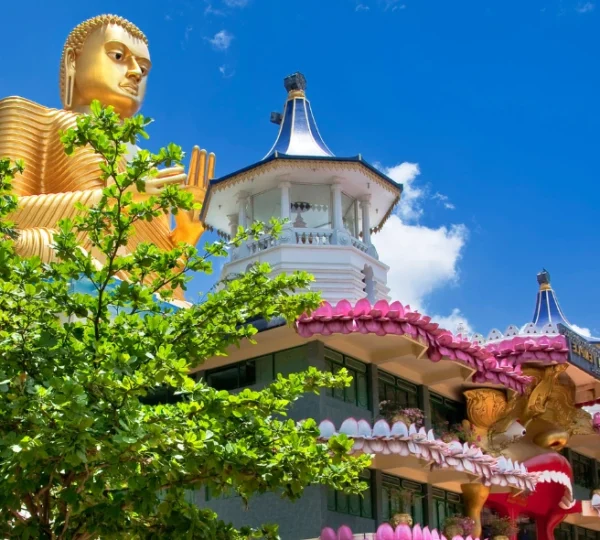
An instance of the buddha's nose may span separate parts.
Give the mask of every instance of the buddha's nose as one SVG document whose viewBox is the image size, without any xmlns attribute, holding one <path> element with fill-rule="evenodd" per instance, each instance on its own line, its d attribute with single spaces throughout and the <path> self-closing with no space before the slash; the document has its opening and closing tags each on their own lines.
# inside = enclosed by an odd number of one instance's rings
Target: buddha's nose
<svg viewBox="0 0 600 540">
<path fill-rule="evenodd" d="M 136 60 L 132 58 L 130 61 L 129 68 L 127 74 L 128 77 L 135 80 L 139 83 L 141 81 L 143 73 L 139 65 Z"/>
</svg>

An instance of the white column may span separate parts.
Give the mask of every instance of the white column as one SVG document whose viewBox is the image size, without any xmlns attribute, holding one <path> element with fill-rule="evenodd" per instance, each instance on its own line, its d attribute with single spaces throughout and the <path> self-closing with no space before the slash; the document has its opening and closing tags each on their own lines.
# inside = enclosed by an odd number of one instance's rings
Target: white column
<svg viewBox="0 0 600 540">
<path fill-rule="evenodd" d="M 281 197 L 281 218 L 289 220 L 290 218 L 290 190 L 291 184 L 288 180 L 280 183 Z"/>
<path fill-rule="evenodd" d="M 237 233 L 239 220 L 239 213 L 235 213 L 237 214 L 231 214 L 227 216 L 229 220 L 230 229 L 230 233 L 231 239 L 235 237 Z"/>
<path fill-rule="evenodd" d="M 369 195 L 365 195 L 360 202 L 360 207 L 362 211 L 362 242 L 368 246 L 372 245 L 371 244 L 370 223 L 370 217 L 369 212 L 371 204 L 370 200 L 371 196 Z"/>
<path fill-rule="evenodd" d="M 342 202 L 342 185 L 339 183 L 335 183 L 331 185 L 333 202 L 332 221 L 332 227 L 334 230 L 338 230 L 342 231 L 344 229 L 343 225 Z"/>
<path fill-rule="evenodd" d="M 245 229 L 248 227 L 246 211 L 246 202 L 249 194 L 243 191 L 237 194 L 238 210 L 238 225 L 243 227 Z"/>
</svg>

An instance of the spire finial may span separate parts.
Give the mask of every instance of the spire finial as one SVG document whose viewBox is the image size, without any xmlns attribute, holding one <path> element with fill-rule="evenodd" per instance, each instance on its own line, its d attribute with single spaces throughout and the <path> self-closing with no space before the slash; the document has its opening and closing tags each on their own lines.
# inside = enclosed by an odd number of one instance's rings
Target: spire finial
<svg viewBox="0 0 600 540">
<path fill-rule="evenodd" d="M 284 80 L 284 86 L 288 93 L 288 98 L 299 97 L 305 97 L 306 79 L 302 73 L 297 72 L 288 76 Z"/>
<path fill-rule="evenodd" d="M 537 274 L 537 279 L 538 283 L 540 286 L 540 291 L 545 290 L 551 290 L 550 280 L 550 276 L 549 272 L 545 269 L 541 269 L 543 270 L 541 272 Z"/>
</svg>

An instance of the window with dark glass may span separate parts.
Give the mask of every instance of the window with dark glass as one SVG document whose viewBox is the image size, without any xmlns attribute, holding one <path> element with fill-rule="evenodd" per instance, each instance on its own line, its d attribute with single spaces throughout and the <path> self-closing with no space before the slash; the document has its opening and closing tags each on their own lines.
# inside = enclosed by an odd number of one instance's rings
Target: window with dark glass
<svg viewBox="0 0 600 540">
<path fill-rule="evenodd" d="M 402 513 L 407 513 L 411 515 L 414 523 L 426 524 L 425 497 L 425 486 L 421 484 L 402 478 L 390 475 L 383 475 L 382 484 L 382 501 L 383 521 L 389 521 L 395 514 Z"/>
<path fill-rule="evenodd" d="M 591 489 L 595 488 L 594 481 L 594 466 L 593 459 L 575 452 L 571 451 L 571 463 L 573 471 L 574 479 L 575 484 L 584 488 Z"/>
<path fill-rule="evenodd" d="M 576 540 L 575 534 L 574 527 L 565 523 L 563 523 L 556 527 L 554 532 L 554 536 L 555 540 Z"/>
<path fill-rule="evenodd" d="M 373 502 L 372 489 L 373 485 L 372 476 L 372 471 L 367 469 L 361 473 L 362 480 L 368 484 L 368 488 L 360 494 L 348 494 L 328 488 L 327 503 L 328 510 L 345 514 L 372 519 L 373 517 Z"/>
<path fill-rule="evenodd" d="M 466 416 L 466 412 L 464 404 L 453 400 L 435 393 L 430 392 L 431 422 L 434 429 L 442 431 L 450 427 L 460 424 Z"/>
<path fill-rule="evenodd" d="M 229 391 L 254 385 L 260 382 L 267 382 L 273 380 L 273 355 L 266 356 L 229 365 L 224 367 L 211 370 L 206 372 L 206 380 L 209 385 L 218 390 L 225 390 Z"/>
<path fill-rule="evenodd" d="M 517 535 L 517 540 L 537 540 L 537 528 L 535 520 L 526 515 L 521 514 L 517 519 L 518 532 Z"/>
<path fill-rule="evenodd" d="M 326 348 L 325 357 L 326 369 L 332 373 L 337 373 L 340 369 L 345 368 L 353 379 L 350 387 L 331 389 L 327 389 L 327 395 L 346 402 L 368 409 L 370 408 L 368 385 L 367 365 L 364 363 Z"/>
<path fill-rule="evenodd" d="M 292 373 L 306 370 L 306 351 L 304 346 L 291 349 L 232 364 L 219 368 L 208 370 L 205 375 L 207 384 L 218 390 L 224 390 L 231 391 L 255 385 L 266 384 L 274 380 L 279 372 L 285 376 Z"/>
<path fill-rule="evenodd" d="M 431 517 L 431 528 L 442 529 L 445 519 L 454 515 L 464 515 L 464 509 L 462 497 L 460 494 L 443 490 L 438 488 L 432 488 L 433 506 L 433 514 Z"/>
<path fill-rule="evenodd" d="M 572 526 L 573 533 L 570 540 L 600 540 L 600 533 L 596 531 L 589 529 L 581 527 Z"/>
<path fill-rule="evenodd" d="M 418 386 L 410 382 L 380 370 L 378 374 L 378 382 L 379 402 L 386 401 L 390 401 L 404 408 L 419 408 Z"/>
</svg>

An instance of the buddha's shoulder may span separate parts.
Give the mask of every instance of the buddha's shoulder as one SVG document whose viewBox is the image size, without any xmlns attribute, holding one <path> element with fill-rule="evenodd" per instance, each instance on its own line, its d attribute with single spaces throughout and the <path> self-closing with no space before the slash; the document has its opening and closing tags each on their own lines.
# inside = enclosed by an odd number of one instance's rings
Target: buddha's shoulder
<svg viewBox="0 0 600 540">
<path fill-rule="evenodd" d="M 76 118 L 75 114 L 66 110 L 50 108 L 22 97 L 16 96 L 10 96 L 5 98 L 0 99 L 0 117 L 9 115 L 11 116 L 16 115 L 33 118 L 37 118 L 41 121 L 44 120 L 47 122 L 58 122 L 71 120 Z"/>
</svg>

